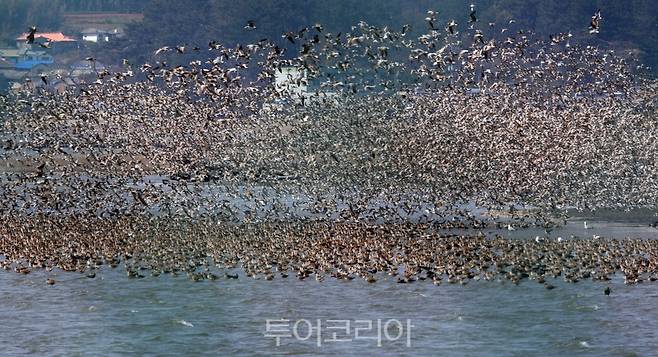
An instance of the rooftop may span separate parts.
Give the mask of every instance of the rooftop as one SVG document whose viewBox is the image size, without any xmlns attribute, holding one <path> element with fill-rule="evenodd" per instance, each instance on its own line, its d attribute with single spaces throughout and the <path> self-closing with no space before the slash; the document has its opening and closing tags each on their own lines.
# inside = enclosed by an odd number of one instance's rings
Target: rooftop
<svg viewBox="0 0 658 357">
<path fill-rule="evenodd" d="M 52 42 L 75 42 L 75 39 L 67 36 L 60 32 L 37 32 L 34 37 L 37 38 L 44 38 Z M 15 39 L 18 41 L 22 41 L 27 40 L 28 33 L 24 33 Z"/>
</svg>

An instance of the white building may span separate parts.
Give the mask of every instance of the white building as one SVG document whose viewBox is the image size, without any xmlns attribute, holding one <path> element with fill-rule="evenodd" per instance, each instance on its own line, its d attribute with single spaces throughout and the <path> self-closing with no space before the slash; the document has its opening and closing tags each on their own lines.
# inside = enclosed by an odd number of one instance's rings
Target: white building
<svg viewBox="0 0 658 357">
<path fill-rule="evenodd" d="M 110 38 L 109 33 L 106 31 L 101 30 L 94 28 L 89 28 L 82 31 L 82 37 L 83 41 L 94 42 L 94 43 L 103 42 L 108 42 Z"/>
</svg>

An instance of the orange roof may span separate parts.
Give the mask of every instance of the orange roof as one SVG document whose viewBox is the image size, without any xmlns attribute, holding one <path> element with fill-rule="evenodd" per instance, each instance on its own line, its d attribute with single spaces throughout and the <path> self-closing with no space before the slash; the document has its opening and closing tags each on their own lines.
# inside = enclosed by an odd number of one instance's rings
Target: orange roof
<svg viewBox="0 0 658 357">
<path fill-rule="evenodd" d="M 60 32 L 38 32 L 35 34 L 35 38 L 45 38 L 50 41 L 55 42 L 75 42 L 75 39 L 67 36 Z M 24 33 L 15 40 L 27 40 L 28 33 Z"/>
</svg>

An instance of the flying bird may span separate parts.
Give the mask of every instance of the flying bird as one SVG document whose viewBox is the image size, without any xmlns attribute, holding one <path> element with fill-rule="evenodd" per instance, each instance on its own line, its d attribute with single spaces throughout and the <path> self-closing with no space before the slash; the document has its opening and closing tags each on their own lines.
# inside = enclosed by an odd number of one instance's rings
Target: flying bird
<svg viewBox="0 0 658 357">
<path fill-rule="evenodd" d="M 32 26 L 31 28 L 30 26 L 29 32 L 26 38 L 26 42 L 27 44 L 31 44 L 34 43 L 35 39 L 35 35 L 37 30 L 36 26 Z"/>
<path fill-rule="evenodd" d="M 244 28 L 250 30 L 256 29 L 256 25 L 254 20 L 248 20 L 246 26 L 245 24 Z"/>
<path fill-rule="evenodd" d="M 597 10 L 592 17 L 590 22 L 589 29 L 589 33 L 592 34 L 598 34 L 600 31 L 600 22 L 602 19 L 600 10 Z"/>
<path fill-rule="evenodd" d="M 470 12 L 471 10 L 469 17 L 469 23 L 473 23 L 477 22 L 477 20 L 475 6 L 476 5 L 472 4 L 470 6 Z"/>
<path fill-rule="evenodd" d="M 294 44 L 295 43 L 294 39 L 295 37 L 295 33 L 293 32 L 287 32 L 283 34 L 282 37 L 283 38 L 287 39 L 289 41 Z"/>
<path fill-rule="evenodd" d="M 427 10 L 428 17 L 425 18 L 429 25 L 432 30 L 436 30 L 435 26 L 434 25 L 435 17 L 437 13 L 434 11 L 429 10 L 428 12 Z"/>
<path fill-rule="evenodd" d="M 155 55 L 157 55 L 161 53 L 169 50 L 170 48 L 168 46 L 164 46 L 160 48 L 155 51 Z"/>
<path fill-rule="evenodd" d="M 451 34 L 455 34 L 455 28 L 457 25 L 457 23 L 453 20 L 451 20 L 447 27 L 447 31 Z"/>
</svg>

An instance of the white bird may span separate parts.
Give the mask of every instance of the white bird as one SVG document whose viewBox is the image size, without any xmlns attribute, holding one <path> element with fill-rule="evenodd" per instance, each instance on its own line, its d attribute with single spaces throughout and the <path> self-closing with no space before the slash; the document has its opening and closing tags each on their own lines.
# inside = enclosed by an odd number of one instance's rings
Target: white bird
<svg viewBox="0 0 658 357">
<path fill-rule="evenodd" d="M 585 230 L 592 228 L 587 225 L 587 221 L 584 221 L 583 223 L 584 229 L 587 229 Z"/>
<path fill-rule="evenodd" d="M 193 327 L 195 326 L 191 323 L 184 320 L 177 320 L 176 322 L 182 325 L 189 327 Z"/>
</svg>

